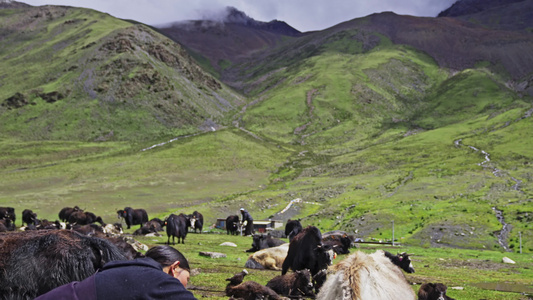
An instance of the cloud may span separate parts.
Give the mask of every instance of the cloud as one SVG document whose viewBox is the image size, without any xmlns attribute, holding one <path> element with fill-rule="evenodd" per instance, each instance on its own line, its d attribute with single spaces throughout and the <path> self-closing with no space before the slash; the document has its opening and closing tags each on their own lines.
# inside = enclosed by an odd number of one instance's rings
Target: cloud
<svg viewBox="0 0 533 300">
<path fill-rule="evenodd" d="M 373 1 L 363 0 L 229 0 L 114 0 L 93 0 L 89 1 L 69 0 L 28 0 L 24 2 L 33 5 L 43 5 L 47 4 L 86 7 L 108 13 L 119 18 L 136 20 L 151 25 L 169 24 L 176 21 L 220 18 L 228 5 L 236 8 L 255 20 L 268 22 L 275 19 L 287 22 L 288 24 L 301 31 L 321 30 L 352 19 L 386 11 L 392 11 L 398 14 L 404 14 L 416 16 L 435 16 L 443 10 L 451 6 L 456 0 L 377 0 Z"/>
</svg>

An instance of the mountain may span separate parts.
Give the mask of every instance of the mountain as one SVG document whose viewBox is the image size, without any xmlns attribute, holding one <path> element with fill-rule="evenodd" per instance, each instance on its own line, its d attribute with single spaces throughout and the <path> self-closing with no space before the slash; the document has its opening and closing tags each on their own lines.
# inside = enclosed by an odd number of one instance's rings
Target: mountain
<svg viewBox="0 0 533 300">
<path fill-rule="evenodd" d="M 390 12 L 375 14 L 342 23 L 325 30 L 288 37 L 278 34 L 267 39 L 258 39 L 259 33 L 264 38 L 265 32 L 246 22 L 241 22 L 238 26 L 224 23 L 213 23 L 207 28 L 202 21 L 189 22 L 187 26 L 183 25 L 160 29 L 165 34 L 191 51 L 199 61 L 210 61 L 204 67 L 212 68 L 219 72 L 219 78 L 226 83 L 246 93 L 253 88 L 243 82 L 253 81 L 282 66 L 287 67 L 294 61 L 301 61 L 320 52 L 322 47 L 335 40 L 339 36 L 350 35 L 371 49 L 381 35 L 397 44 L 408 45 L 431 56 L 441 67 L 459 71 L 482 65 L 519 83 L 525 83 L 529 91 L 533 85 L 530 71 L 533 67 L 533 55 L 527 49 L 533 48 L 533 36 L 525 31 L 494 30 L 456 18 L 426 18 L 398 15 Z M 506 8 L 533 2 L 525 1 L 507 4 Z M 499 5 L 496 9 L 502 10 Z M 490 6 L 485 9 L 490 10 Z"/>
<path fill-rule="evenodd" d="M 426 18 L 399 15 L 387 12 L 347 21 L 324 30 L 285 38 L 271 47 L 242 48 L 237 56 L 228 55 L 225 68 L 218 68 L 220 79 L 250 97 L 250 102 L 234 118 L 233 124 L 257 139 L 294 150 L 294 154 L 273 172 L 267 188 L 232 197 L 230 203 L 253 199 L 265 216 L 277 218 L 291 217 L 274 208 L 292 200 L 302 199 L 317 206 L 303 205 L 290 213 L 308 224 L 318 224 L 320 228 L 347 230 L 366 237 L 390 234 L 390 220 L 403 224 L 401 230 L 405 242 L 436 247 L 442 246 L 509 249 L 520 228 L 524 229 L 524 220 L 522 208 L 530 201 L 530 166 L 532 143 L 521 138 L 531 127 L 533 80 L 532 36 L 528 32 L 493 29 L 452 17 Z M 223 43 L 223 38 L 207 32 L 192 48 L 186 39 L 171 38 L 193 52 L 195 57 L 217 62 L 210 50 Z M 506 211 L 503 221 L 515 227 L 513 232 L 502 231 L 494 212 Z M 244 34 L 241 27 L 235 37 L 228 31 L 228 44 Z"/>
<path fill-rule="evenodd" d="M 165 136 L 172 136 L 217 128 L 224 118 L 243 104 L 245 100 L 199 67 L 182 47 L 143 24 L 130 23 L 93 10 L 55 6 L 27 7 L 13 6 L 14 2 L 10 2 L 7 8 L 0 10 L 0 61 L 0 134 L 25 139 L 125 140 L 142 140 Z"/>
<path fill-rule="evenodd" d="M 274 22 L 283 29 L 250 19 L 244 14 L 230 9 L 226 22 L 196 21 L 181 24 L 163 35 L 144 25 L 126 22 L 92 10 L 48 6 L 37 8 L 0 10 L 0 97 L 0 175 L 0 203 L 11 203 L 19 209 L 29 203 L 55 215 L 58 206 L 83 200 L 107 216 L 119 207 L 139 204 L 161 216 L 179 210 L 202 211 L 207 221 L 226 216 L 247 205 L 257 220 L 299 218 L 306 224 L 316 226 L 321 230 L 344 230 L 367 240 L 387 240 L 393 230 L 402 244 L 429 247 L 453 247 L 510 251 L 517 248 L 518 233 L 522 231 L 526 250 L 533 251 L 531 231 L 533 187 L 533 140 L 529 138 L 533 125 L 531 34 L 525 31 L 492 29 L 453 17 L 422 18 L 385 12 L 351 20 L 321 31 L 296 34 L 278 20 Z M 184 138 L 182 134 L 205 133 Z"/>
<path fill-rule="evenodd" d="M 533 56 L 526 49 L 533 47 L 533 36 L 527 33 L 519 32 L 511 32 L 503 30 L 490 30 L 478 25 L 450 18 L 421 18 L 406 16 L 401 16 L 390 13 L 383 13 L 369 16 L 363 20 L 358 20 L 339 25 L 344 29 L 350 26 L 384 34 L 395 43 L 409 45 L 428 54 L 436 60 L 440 66 L 454 70 L 463 70 L 469 68 L 473 68 L 478 64 L 483 63 L 496 72 L 507 75 L 514 80 L 521 80 L 530 75 L 533 64 Z"/>
<path fill-rule="evenodd" d="M 437 17 L 452 17 L 478 24 L 494 29 L 525 31 L 531 33 L 533 29 L 533 1 L 529 0 L 460 0 L 455 3 L 449 8 L 440 13 Z"/>
<path fill-rule="evenodd" d="M 24 8 L 31 7 L 28 4 L 11 0 L 0 0 L 0 9 L 9 9 Z"/>
<path fill-rule="evenodd" d="M 282 21 L 275 20 L 268 22 L 257 21 L 249 17 L 244 13 L 232 7 L 227 7 L 220 17 L 212 20 L 202 20 L 178 22 L 168 26 L 158 27 L 159 31 L 202 57 L 199 61 L 209 61 L 203 66 L 220 72 L 229 65 L 246 61 L 252 53 L 266 49 L 274 48 L 285 40 L 301 36 L 300 32 Z"/>
</svg>

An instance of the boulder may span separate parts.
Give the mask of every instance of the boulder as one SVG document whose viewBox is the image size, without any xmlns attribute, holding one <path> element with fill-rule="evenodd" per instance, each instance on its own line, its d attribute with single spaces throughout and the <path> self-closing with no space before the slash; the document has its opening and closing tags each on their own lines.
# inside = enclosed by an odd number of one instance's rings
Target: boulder
<svg viewBox="0 0 533 300">
<path fill-rule="evenodd" d="M 515 264 L 516 262 L 507 257 L 503 257 L 502 260 L 503 263 L 511 264 Z"/>
<path fill-rule="evenodd" d="M 232 247 L 236 247 L 238 246 L 234 243 L 230 242 L 225 242 L 219 245 L 222 246 L 227 246 Z"/>
<path fill-rule="evenodd" d="M 200 252 L 199 253 L 200 256 L 204 256 L 212 258 L 223 258 L 227 257 L 227 255 L 223 253 L 211 252 L 202 252 L 204 251 Z"/>
</svg>

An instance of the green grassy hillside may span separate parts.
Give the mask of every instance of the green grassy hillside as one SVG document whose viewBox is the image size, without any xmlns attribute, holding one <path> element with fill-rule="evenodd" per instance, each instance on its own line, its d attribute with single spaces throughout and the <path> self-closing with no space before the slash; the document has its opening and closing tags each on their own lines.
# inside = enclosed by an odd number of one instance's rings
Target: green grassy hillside
<svg viewBox="0 0 533 300">
<path fill-rule="evenodd" d="M 392 44 L 384 37 L 370 49 L 363 51 L 359 40 L 353 34 L 340 36 L 314 55 L 270 74 L 257 98 L 240 119 L 242 125 L 253 132 L 298 149 L 299 156 L 294 156 L 274 175 L 269 189 L 239 198 L 243 201 L 249 196 L 273 208 L 261 215 L 275 214 L 284 203 L 298 197 L 320 205 L 303 205 L 296 215 L 324 230 L 339 229 L 353 231 L 365 239 L 391 239 L 391 220 L 395 220 L 396 233 L 403 242 L 426 246 L 450 246 L 483 249 L 503 249 L 497 238 L 502 227 L 492 207 L 504 211 L 504 221 L 513 227 L 508 236 L 502 236 L 505 247 L 515 248 L 519 231 L 529 236 L 526 218 L 533 210 L 531 199 L 531 163 L 533 144 L 523 137 L 525 128 L 531 128 L 531 98 L 524 98 L 507 87 L 500 77 L 483 69 L 470 69 L 455 73 L 439 68 L 431 58 L 411 48 Z M 490 153 L 490 161 L 486 162 L 481 150 Z M 533 252 L 533 243 L 528 240 L 526 248 Z"/>
<path fill-rule="evenodd" d="M 508 81 L 508 74 L 482 68 L 483 64 L 460 71 L 441 68 L 432 57 L 409 46 L 396 44 L 384 35 L 356 29 L 352 26 L 299 37 L 258 55 L 254 61 L 227 67 L 244 96 L 230 89 L 200 69 L 181 47 L 143 25 L 128 23 L 94 11 L 59 7 L 44 7 L 25 10 L 0 10 L 0 66 L 0 206 L 14 206 L 18 217 L 24 208 L 32 208 L 40 217 L 55 220 L 61 207 L 78 205 L 97 214 L 110 223 L 116 221 L 115 211 L 126 206 L 146 208 L 150 216 L 163 218 L 172 212 L 203 212 L 208 226 L 246 206 L 256 220 L 300 218 L 304 225 L 315 225 L 323 231 L 342 229 L 364 240 L 389 241 L 393 237 L 407 249 L 416 249 L 425 271 L 410 280 L 421 283 L 430 280 L 469 286 L 465 292 L 455 291 L 450 295 L 462 299 L 499 299 L 500 293 L 485 293 L 473 287 L 476 281 L 506 281 L 524 283 L 520 274 L 528 276 L 527 256 L 519 256 L 519 234 L 524 255 L 533 254 L 533 181 L 532 98 Z M 212 266 L 196 257 L 193 262 L 221 270 L 201 273 L 201 278 L 225 279 L 235 270 L 237 262 Z M 522 263 L 511 270 L 497 265 L 505 253 Z M 194 246 L 185 251 L 198 251 L 197 243 L 213 243 L 192 238 Z M 462 279 L 483 268 L 484 274 L 468 280 Z"/>
<path fill-rule="evenodd" d="M 24 9 L 0 9 L 0 18 L 2 42 L 0 46 L 0 134 L 28 140 L 78 140 L 82 141 L 119 140 L 140 141 L 157 137 L 172 136 L 205 130 L 222 125 L 228 113 L 235 110 L 244 103 L 242 97 L 228 89 L 198 67 L 180 46 L 142 24 L 135 25 L 96 11 L 78 8 L 46 6 Z"/>
</svg>

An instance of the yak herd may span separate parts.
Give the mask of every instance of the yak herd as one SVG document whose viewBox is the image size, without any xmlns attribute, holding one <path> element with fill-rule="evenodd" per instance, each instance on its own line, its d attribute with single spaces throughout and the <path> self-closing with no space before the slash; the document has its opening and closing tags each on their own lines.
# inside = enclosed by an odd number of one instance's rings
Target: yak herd
<svg viewBox="0 0 533 300">
<path fill-rule="evenodd" d="M 271 235 L 253 234 L 252 247 L 245 252 L 252 252 L 245 264 L 245 268 L 278 270 L 281 274 L 271 279 L 266 285 L 243 280 L 248 273 L 246 269 L 227 279 L 226 294 L 231 299 L 274 299 L 299 298 L 334 299 L 417 299 L 416 295 L 403 274 L 415 272 L 408 254 L 404 253 L 394 255 L 381 249 L 369 255 L 359 251 L 346 256 L 341 262 L 332 265 L 333 259 L 339 254 L 349 254 L 355 238 L 342 231 L 333 231 L 322 234 L 316 226 L 303 227 L 299 220 L 288 220 L 284 232 L 279 236 L 289 238 L 288 243 Z M 9 207 L 0 207 L 0 299 L 32 299 L 58 286 L 74 281 L 80 281 L 93 274 L 106 263 L 115 260 L 133 259 L 144 256 L 122 234 L 122 223 L 105 224 L 101 218 L 76 206 L 63 208 L 58 214 L 59 220 L 51 221 L 38 219 L 37 214 L 27 208 L 22 213 L 22 230 L 16 230 L 16 217 L 14 209 Z M 196 211 L 192 215 L 172 214 L 163 220 L 156 218 L 149 220 L 146 210 L 128 207 L 117 211 L 117 216 L 125 221 L 127 228 L 139 224 L 133 235 L 159 234 L 166 226 L 167 243 L 184 243 L 188 230 L 203 232 L 203 215 Z M 423 283 L 418 292 L 418 300 L 454 300 L 446 295 L 446 286 L 441 283 Z M 227 234 L 239 234 L 239 216 L 233 215 L 226 219 Z"/>
</svg>

